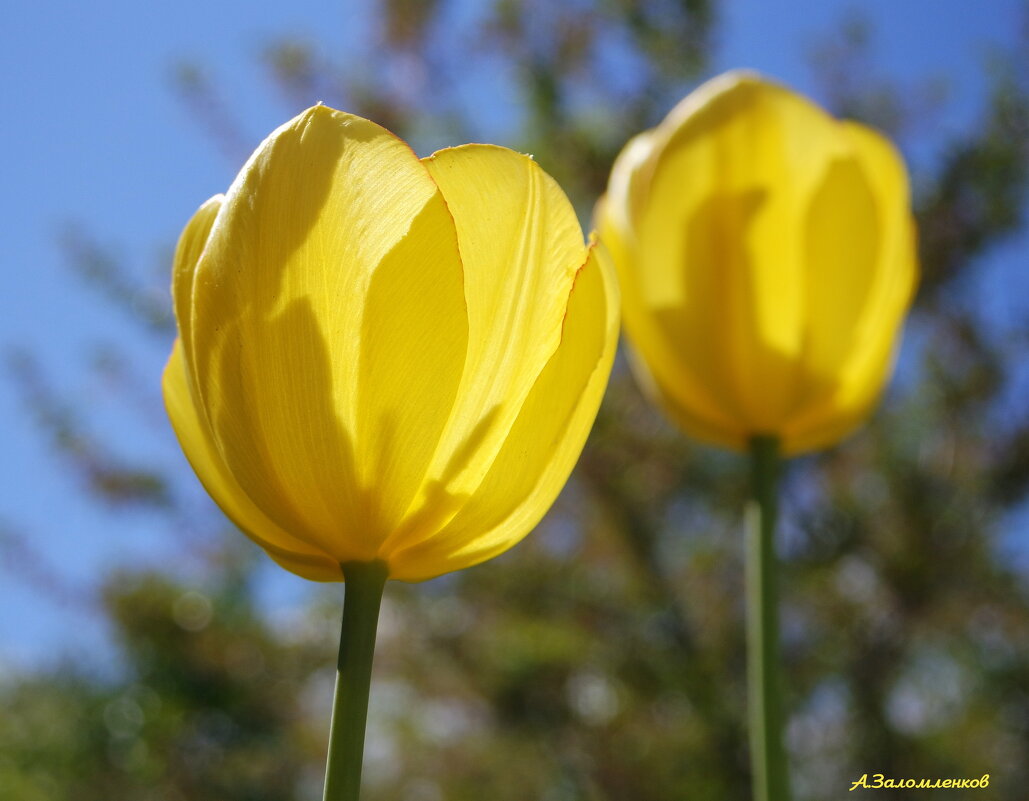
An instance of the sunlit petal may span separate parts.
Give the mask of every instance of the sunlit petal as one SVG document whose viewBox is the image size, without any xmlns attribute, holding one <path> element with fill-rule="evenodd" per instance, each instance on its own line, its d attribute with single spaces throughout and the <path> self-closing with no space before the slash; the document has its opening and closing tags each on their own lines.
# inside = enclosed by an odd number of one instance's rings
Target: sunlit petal
<svg viewBox="0 0 1029 801">
<path fill-rule="evenodd" d="M 406 144 L 372 122 L 317 106 L 279 129 L 260 147 L 228 192 L 196 272 L 193 309 L 194 363 L 198 392 L 220 451 L 241 486 L 279 526 L 337 556 L 373 558 L 378 545 L 402 517 L 419 486 L 454 403 L 467 345 L 467 326 L 461 265 L 453 222 L 436 185 Z"/>
<path fill-rule="evenodd" d="M 172 295 L 174 311 L 182 340 L 191 348 L 192 291 L 197 264 L 209 237 L 211 228 L 224 199 L 223 195 L 219 194 L 214 196 L 201 205 L 187 224 L 178 241 L 173 261 Z"/>
<path fill-rule="evenodd" d="M 476 564 L 510 548 L 536 524 L 557 497 L 581 451 L 602 399 L 614 356 L 618 325 L 618 291 L 613 269 L 602 250 L 594 247 L 576 278 L 567 306 L 560 344 L 534 384 L 495 461 L 473 497 L 439 534 L 410 548 L 400 550 L 391 559 L 391 574 L 405 580 L 417 580 Z"/>
<path fill-rule="evenodd" d="M 290 535 L 265 516 L 238 485 L 217 451 L 206 423 L 196 409 L 191 392 L 181 342 L 177 340 L 163 375 L 163 390 L 166 409 L 187 458 L 204 487 L 229 518 L 244 532 L 287 568 L 309 579 L 321 581 L 338 581 L 342 577 L 338 561 Z"/>
<path fill-rule="evenodd" d="M 793 413 L 784 430 L 791 451 L 806 450 L 839 440 L 868 416 L 893 368 L 896 337 L 916 287 L 918 270 L 907 174 L 900 156 L 886 139 L 864 126 L 848 122 L 841 125 L 853 155 L 834 169 L 837 187 L 826 192 L 847 193 L 847 200 L 824 198 L 820 211 L 813 206 L 809 232 L 812 244 L 808 266 L 809 306 L 807 339 L 802 365 L 810 384 L 803 403 Z M 831 210 L 837 212 L 834 219 L 824 219 Z"/>
<path fill-rule="evenodd" d="M 529 157 L 490 145 L 469 145 L 440 151 L 424 161 L 455 219 L 465 276 L 465 290 L 468 312 L 468 353 L 456 404 L 407 526 L 397 528 L 383 550 L 387 555 L 393 542 L 417 540 L 432 533 L 475 491 L 508 434 L 532 386 L 559 344 L 569 291 L 586 254 L 581 230 L 572 207 L 555 182 Z"/>
</svg>

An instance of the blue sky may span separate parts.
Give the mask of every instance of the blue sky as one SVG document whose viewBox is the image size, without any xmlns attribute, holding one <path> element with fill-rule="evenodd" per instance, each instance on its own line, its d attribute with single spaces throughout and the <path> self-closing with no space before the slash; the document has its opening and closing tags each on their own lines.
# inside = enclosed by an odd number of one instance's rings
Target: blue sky
<svg viewBox="0 0 1029 801">
<path fill-rule="evenodd" d="M 92 410 L 96 433 L 125 454 L 145 454 L 186 471 L 163 419 L 136 415 L 117 393 L 90 378 L 85 363 L 94 344 L 115 340 L 126 347 L 151 394 L 139 402 L 157 409 L 158 378 L 169 343 L 144 337 L 122 314 L 99 302 L 67 268 L 55 235 L 68 220 L 76 222 L 141 270 L 166 270 L 167 248 L 197 204 L 228 186 L 238 166 L 221 155 L 170 89 L 173 64 L 188 58 L 207 65 L 236 110 L 252 146 L 291 114 L 268 84 L 257 54 L 270 39 L 285 32 L 317 43 L 324 53 L 347 52 L 361 31 L 367 3 L 299 0 L 289 3 L 100 0 L 92 3 L 40 1 L 6 5 L 0 71 L 5 111 L 0 140 L 5 159 L 0 200 L 5 235 L 3 312 L 0 316 L 0 348 L 25 347 L 38 355 L 53 382 Z M 945 77 L 954 101 L 934 132 L 957 131 L 968 124 L 983 101 L 982 71 L 990 46 L 1014 42 L 1022 3 L 1012 0 L 975 4 L 962 0 L 868 0 L 864 2 L 728 0 L 724 5 L 714 71 L 739 66 L 755 67 L 810 93 L 818 88 L 808 66 L 809 46 L 851 8 L 865 12 L 875 25 L 875 63 L 886 74 Z M 143 562 L 189 566 L 193 557 L 176 532 L 144 513 L 111 514 L 86 501 L 74 478 L 59 469 L 9 381 L 0 381 L 0 522 L 23 532 L 57 575 L 89 587 L 112 565 Z M 85 653 L 106 642 L 102 622 L 73 603 L 49 596 L 0 559 L 0 665 L 33 665 L 62 649 Z M 485 127 L 504 119 L 504 109 L 487 95 L 477 99 Z M 1008 249 L 997 258 L 999 284 L 1012 269 Z M 300 580 L 285 576 L 284 596 L 301 593 Z"/>
</svg>

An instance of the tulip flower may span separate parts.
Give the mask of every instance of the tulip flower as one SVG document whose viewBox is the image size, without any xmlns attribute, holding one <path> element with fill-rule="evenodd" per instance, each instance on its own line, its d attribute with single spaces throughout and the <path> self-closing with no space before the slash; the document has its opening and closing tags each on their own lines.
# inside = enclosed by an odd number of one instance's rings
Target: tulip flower
<svg viewBox="0 0 1029 801">
<path fill-rule="evenodd" d="M 639 382 L 686 432 L 702 440 L 734 449 L 751 449 L 753 492 L 747 535 L 748 633 L 753 774 L 758 801 L 786 801 L 790 792 L 779 734 L 774 532 L 779 457 L 834 445 L 868 417 L 891 372 L 900 329 L 917 283 L 915 241 L 906 170 L 897 152 L 883 136 L 859 124 L 835 120 L 808 100 L 751 72 L 731 72 L 707 83 L 683 100 L 657 127 L 633 138 L 615 161 L 606 195 L 598 205 L 598 225 L 618 269 L 623 297 L 623 317 Z"/>
<path fill-rule="evenodd" d="M 537 523 L 561 490 L 585 442 L 606 385 L 616 345 L 619 301 L 614 273 L 596 242 L 587 244 L 566 195 L 530 158 L 499 147 L 475 144 L 444 150 L 420 161 L 406 143 L 370 121 L 318 105 L 282 126 L 261 144 L 228 190 L 201 206 L 183 232 L 175 255 L 173 297 L 179 335 L 163 377 L 167 410 L 184 452 L 205 488 L 233 522 L 285 568 L 309 579 L 348 583 L 325 798 L 357 798 L 371 658 L 384 580 L 421 581 L 489 559 L 513 546 Z"/>
<path fill-rule="evenodd" d="M 756 435 L 775 436 L 787 456 L 832 445 L 866 419 L 890 374 L 898 336 L 918 278 L 906 168 L 889 141 L 866 126 L 835 120 L 805 98 L 749 72 L 732 72 L 708 82 L 684 99 L 657 128 L 638 135 L 625 147 L 613 167 L 608 190 L 597 210 L 601 236 L 614 257 L 623 292 L 623 319 L 640 381 L 684 430 L 698 439 L 740 450 Z"/>
</svg>

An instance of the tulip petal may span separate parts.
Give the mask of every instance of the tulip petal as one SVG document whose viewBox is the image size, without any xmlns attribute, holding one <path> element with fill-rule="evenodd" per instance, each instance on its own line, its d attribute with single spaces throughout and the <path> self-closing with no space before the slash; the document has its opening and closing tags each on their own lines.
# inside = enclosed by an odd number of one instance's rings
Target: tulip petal
<svg viewBox="0 0 1029 801">
<path fill-rule="evenodd" d="M 191 316 L 193 284 L 197 264 L 209 237 L 212 226 L 224 199 L 222 193 L 212 197 L 199 207 L 187 224 L 178 241 L 173 262 L 172 297 L 175 315 L 182 341 L 191 347 Z"/>
<path fill-rule="evenodd" d="M 686 344 L 669 335 L 670 318 L 653 314 L 643 295 L 642 285 L 645 279 L 634 249 L 636 242 L 632 229 L 622 227 L 617 218 L 620 210 L 624 209 L 627 195 L 620 192 L 616 180 L 620 167 L 621 155 L 614 168 L 608 194 L 599 202 L 596 213 L 601 239 L 611 253 L 619 272 L 622 300 L 622 315 L 628 339 L 627 351 L 631 368 L 643 390 L 685 429 L 698 439 L 732 448 L 742 447 L 746 440 L 746 432 L 730 409 L 724 393 L 714 394 L 712 381 L 699 381 L 697 375 L 712 374 L 711 368 L 704 372 L 698 365 L 685 362 L 681 354 Z M 721 352 L 709 341 L 709 359 L 718 356 Z"/>
<path fill-rule="evenodd" d="M 432 534 L 480 484 L 503 443 L 535 381 L 559 345 L 569 291 L 586 254 L 581 229 L 571 204 L 556 183 L 529 157 L 504 148 L 487 145 L 468 145 L 439 151 L 423 161 L 442 193 L 455 221 L 464 269 L 468 320 L 468 352 L 457 402 L 408 525 L 397 529 L 384 546 L 384 552 Z"/>
<path fill-rule="evenodd" d="M 619 273 L 622 298 L 622 314 L 629 342 L 627 350 L 631 367 L 644 391 L 659 404 L 685 429 L 700 439 L 730 447 L 740 447 L 745 439 L 745 433 L 728 410 L 724 401 L 714 395 L 711 382 L 696 381 L 696 368 L 684 363 L 680 355 L 682 343 L 668 336 L 661 323 L 668 320 L 652 314 L 644 296 L 643 286 L 647 283 L 647 271 L 639 255 L 639 243 L 636 233 L 639 218 L 646 210 L 653 151 L 668 133 L 655 130 L 644 132 L 631 139 L 617 157 L 612 169 L 607 194 L 598 202 L 595 214 L 601 239 L 611 254 Z"/>
<path fill-rule="evenodd" d="M 162 383 L 166 409 L 184 453 L 204 487 L 230 520 L 260 546 L 282 566 L 303 577 L 318 581 L 342 581 L 340 564 L 328 555 L 297 539 L 281 529 L 258 508 L 240 487 L 218 453 L 205 420 L 196 408 L 189 385 L 190 381 L 180 339 L 176 341 L 164 373 Z"/>
<path fill-rule="evenodd" d="M 881 261 L 882 235 L 876 203 L 867 177 L 856 158 L 840 158 L 828 164 L 822 184 L 812 197 L 807 223 L 806 288 L 806 328 L 804 354 L 805 381 L 816 384 L 833 380 L 842 361 L 855 352 L 858 320 L 867 314 L 869 296 Z"/>
<path fill-rule="evenodd" d="M 784 433 L 785 450 L 790 453 L 817 448 L 840 439 L 868 415 L 892 369 L 898 331 L 917 282 L 917 260 L 907 175 L 902 159 L 888 140 L 863 125 L 842 122 L 839 129 L 851 148 L 850 158 L 833 162 L 819 198 L 814 200 L 809 225 L 808 287 L 809 327 L 802 363 L 811 386 L 803 403 L 791 417 Z"/>
<path fill-rule="evenodd" d="M 640 257 L 648 266 L 639 291 L 683 364 L 689 365 L 696 383 L 707 386 L 717 402 L 754 431 L 772 432 L 795 401 L 798 388 L 791 366 L 801 347 L 803 303 L 800 253 L 804 243 L 797 224 L 827 160 L 839 149 L 834 122 L 813 104 L 779 86 L 744 75 L 726 83 L 664 137 L 664 147 L 653 165 L 646 210 L 640 213 L 637 238 Z"/>
<path fill-rule="evenodd" d="M 571 290 L 559 346 L 532 387 L 500 451 L 476 493 L 442 531 L 431 538 L 390 555 L 391 577 L 415 582 L 481 562 L 511 548 L 535 526 L 559 494 L 581 452 L 603 396 L 614 356 L 617 339 L 619 296 L 612 266 L 602 248 L 593 247 Z"/>
<path fill-rule="evenodd" d="M 420 485 L 450 414 L 461 378 L 468 337 L 461 261 L 453 222 L 440 192 L 412 151 L 393 135 L 369 121 L 320 106 L 308 110 L 276 131 L 260 146 L 227 193 L 194 278 L 192 361 L 198 398 L 207 414 L 216 447 L 243 490 L 276 525 L 338 560 L 375 558 L 379 544 L 398 525 Z"/>
</svg>

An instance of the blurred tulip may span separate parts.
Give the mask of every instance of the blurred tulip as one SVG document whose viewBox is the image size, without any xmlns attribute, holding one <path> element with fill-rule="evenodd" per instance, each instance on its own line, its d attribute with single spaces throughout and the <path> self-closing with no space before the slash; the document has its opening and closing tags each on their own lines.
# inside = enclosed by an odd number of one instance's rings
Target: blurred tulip
<svg viewBox="0 0 1029 801">
<path fill-rule="evenodd" d="M 163 377 L 167 409 L 183 450 L 209 493 L 235 523 L 284 567 L 311 580 L 341 581 L 341 563 L 385 562 L 390 578 L 415 582 L 481 562 L 510 548 L 535 525 L 558 495 L 585 443 L 609 375 L 617 334 L 618 296 L 613 271 L 599 247 L 584 245 L 581 229 L 563 191 L 530 158 L 496 146 L 470 145 L 444 150 L 420 161 L 403 141 L 365 119 L 317 105 L 278 129 L 258 148 L 226 194 L 207 201 L 188 224 L 176 249 L 173 292 L 179 336 Z"/>
<path fill-rule="evenodd" d="M 623 297 L 623 315 L 639 379 L 688 433 L 712 443 L 742 450 L 754 436 L 777 437 L 786 456 L 834 444 L 867 418 L 892 369 L 899 332 L 918 279 L 907 173 L 898 153 L 884 137 L 857 123 L 836 120 L 804 98 L 751 72 L 731 72 L 706 83 L 682 101 L 659 126 L 632 139 L 615 162 L 607 193 L 598 206 L 598 226 L 618 268 Z"/>
</svg>

